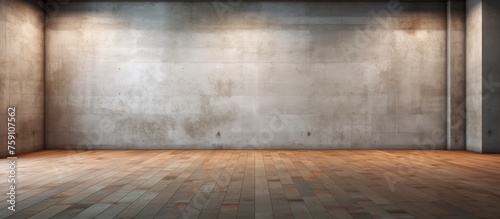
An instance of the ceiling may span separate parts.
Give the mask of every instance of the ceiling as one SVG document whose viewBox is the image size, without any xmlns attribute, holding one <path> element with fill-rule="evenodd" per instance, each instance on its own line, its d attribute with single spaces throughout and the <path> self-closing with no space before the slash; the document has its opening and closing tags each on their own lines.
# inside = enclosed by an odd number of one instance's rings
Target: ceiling
<svg viewBox="0 0 500 219">
<path fill-rule="evenodd" d="M 237 1 L 246 2 L 389 2 L 389 0 L 314 0 L 310 1 L 304 0 L 151 0 L 147 1 L 135 0 L 64 0 L 62 1 L 77 2 L 212 2 L 216 1 L 223 2 L 239 2 Z M 448 0 L 399 0 L 399 2 L 445 2 Z M 47 2 L 52 0 L 41 0 Z"/>
</svg>

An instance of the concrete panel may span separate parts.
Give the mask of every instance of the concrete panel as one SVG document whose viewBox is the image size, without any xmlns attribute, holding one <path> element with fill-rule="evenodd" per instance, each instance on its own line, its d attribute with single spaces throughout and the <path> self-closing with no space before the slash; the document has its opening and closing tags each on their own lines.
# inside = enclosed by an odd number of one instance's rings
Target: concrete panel
<svg viewBox="0 0 500 219">
<path fill-rule="evenodd" d="M 0 117 L 2 122 L 7 121 L 7 108 L 11 106 L 16 107 L 17 114 L 16 119 L 17 132 L 16 153 L 21 154 L 44 149 L 44 134 L 43 130 L 44 112 L 44 68 L 44 36 L 43 15 L 39 9 L 27 1 L 1 0 L 0 5 L 0 50 L 4 55 L 0 54 L 0 67 L 1 71 L 0 92 L 1 97 L 0 100 Z M 6 142 L 6 134 L 5 125 L 1 125 L 0 134 L 0 142 Z M 6 146 L 0 149 L 0 157 L 7 156 Z"/>
<path fill-rule="evenodd" d="M 185 3 L 180 2 L 118 3 L 75 2 L 62 6 L 58 14 L 48 19 L 46 29 L 46 146 L 50 149 L 81 148 L 104 149 L 165 149 L 169 148 L 226 149 L 271 149 L 275 148 L 318 149 L 418 149 L 425 145 L 444 150 L 446 141 L 446 128 L 446 6 L 444 2 L 406 2 L 396 6 L 385 2 L 357 3 L 338 2 L 322 3 L 285 3 L 257 2 L 229 5 L 230 10 L 222 11 L 209 2 Z"/>
<path fill-rule="evenodd" d="M 467 83 L 466 88 L 466 120 L 467 124 L 466 131 L 466 146 L 467 150 L 478 152 L 482 152 L 483 139 L 482 128 L 482 76 L 483 71 L 482 60 L 482 51 L 483 47 L 482 40 L 482 33 L 483 29 L 482 24 L 483 20 L 482 16 L 483 12 L 482 0 L 467 0 L 466 5 L 467 9 L 466 44 L 466 51 L 467 55 L 466 64 L 466 79 Z"/>
<path fill-rule="evenodd" d="M 482 59 L 482 74 L 483 82 L 482 89 L 483 95 L 482 116 L 483 122 L 482 126 L 483 148 L 483 153 L 500 153 L 500 115 L 499 111 L 500 107 L 500 52 L 498 49 L 500 45 L 498 41 L 500 37 L 500 32 L 499 27 L 500 23 L 500 2 L 498 1 L 489 0 L 485 1 L 483 0 L 483 23 L 482 44 L 483 42 Z"/>
</svg>

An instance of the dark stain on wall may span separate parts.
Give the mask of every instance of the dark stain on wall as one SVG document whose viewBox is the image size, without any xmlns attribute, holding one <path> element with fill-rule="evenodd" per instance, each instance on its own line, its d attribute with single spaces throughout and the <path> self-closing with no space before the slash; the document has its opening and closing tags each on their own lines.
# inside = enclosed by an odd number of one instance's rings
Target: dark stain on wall
<svg viewBox="0 0 500 219">
<path fill-rule="evenodd" d="M 195 138 L 205 136 L 207 133 L 212 132 L 216 128 L 224 125 L 236 120 L 237 118 L 236 113 L 234 109 L 219 111 L 215 109 L 211 102 L 211 96 L 201 95 L 200 105 L 199 109 L 200 113 L 197 117 L 193 119 L 189 118 L 184 120 L 183 127 L 186 132 L 191 138 Z"/>
<path fill-rule="evenodd" d="M 134 130 L 135 134 L 141 137 L 133 139 L 145 144 L 163 144 L 167 138 L 167 134 L 170 130 L 174 130 L 176 126 L 175 120 L 169 116 L 161 115 L 156 115 L 155 117 L 143 118 L 130 118 L 118 121 L 118 125 L 122 128 L 126 128 L 126 130 Z"/>
<path fill-rule="evenodd" d="M 423 26 L 425 23 L 422 18 L 416 17 L 411 17 L 411 18 L 407 20 L 408 21 L 402 23 L 402 29 L 404 29 L 413 32 L 424 28 L 424 26 Z"/>
<path fill-rule="evenodd" d="M 226 82 L 223 81 L 219 79 L 216 84 L 215 88 L 217 93 L 217 95 L 224 97 L 230 97 L 232 94 L 233 82 L 230 80 Z"/>
<path fill-rule="evenodd" d="M 441 16 L 441 12 L 439 15 L 422 12 L 416 12 L 409 16 L 396 21 L 396 29 L 405 30 L 413 33 L 420 30 L 445 30 L 446 26 L 445 19 L 440 19 L 436 16 Z M 445 13 L 446 7 L 441 8 Z"/>
</svg>

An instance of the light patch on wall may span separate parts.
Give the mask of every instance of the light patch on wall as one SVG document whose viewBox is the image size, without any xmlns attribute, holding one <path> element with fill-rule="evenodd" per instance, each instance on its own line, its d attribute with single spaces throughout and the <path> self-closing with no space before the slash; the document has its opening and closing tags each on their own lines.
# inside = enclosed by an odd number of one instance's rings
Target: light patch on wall
<svg viewBox="0 0 500 219">
<path fill-rule="evenodd" d="M 5 9 L 6 5 L 5 0 L 0 0 L 0 57 L 4 57 L 6 54 L 6 11 Z"/>
</svg>

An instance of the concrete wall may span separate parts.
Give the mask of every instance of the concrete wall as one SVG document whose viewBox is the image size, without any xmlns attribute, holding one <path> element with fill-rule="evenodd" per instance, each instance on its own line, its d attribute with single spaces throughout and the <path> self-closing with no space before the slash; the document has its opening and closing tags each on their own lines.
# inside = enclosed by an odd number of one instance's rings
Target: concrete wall
<svg viewBox="0 0 500 219">
<path fill-rule="evenodd" d="M 500 65 L 498 62 L 500 55 L 498 39 L 500 36 L 500 31 L 498 31 L 500 16 L 500 2 L 491 0 L 467 0 L 467 53 L 466 57 L 467 93 L 467 150 L 485 153 L 500 153 L 500 124 L 499 126 L 500 116 L 499 112 L 500 106 Z"/>
<path fill-rule="evenodd" d="M 81 148 L 104 149 L 194 148 L 207 149 L 230 148 L 260 148 L 399 149 L 446 148 L 446 3 L 406 2 L 399 6 L 383 2 L 369 3 L 241 3 L 230 4 L 162 2 L 156 3 L 87 3 L 65 4 L 58 15 L 49 18 L 46 30 L 46 143 L 47 149 Z"/>
<path fill-rule="evenodd" d="M 482 8 L 482 0 L 467 0 L 466 5 L 467 9 L 466 44 L 466 51 L 467 55 L 466 64 L 466 79 L 467 83 L 466 88 L 466 119 L 467 123 L 466 132 L 467 137 L 466 142 L 467 150 L 478 152 L 482 152 L 482 71 Z"/>
<path fill-rule="evenodd" d="M 0 0 L 0 118 L 0 142 L 2 142 L 2 147 L 0 147 L 0 157 L 7 157 L 7 146 L 3 147 L 7 141 L 7 107 L 12 106 L 17 108 L 16 124 L 17 130 L 16 150 L 18 154 L 36 151 L 44 148 L 44 134 L 43 130 L 44 112 L 44 48 L 44 36 L 43 15 L 37 7 L 24 1 L 16 0 Z"/>
<path fill-rule="evenodd" d="M 482 90 L 484 98 L 483 97 L 482 112 L 482 121 L 483 153 L 500 153 L 500 61 L 500 44 L 498 39 L 500 39 L 500 1 L 490 0 L 483 0 L 482 45 L 483 43 L 482 58 L 482 73 L 483 83 Z"/>
</svg>

